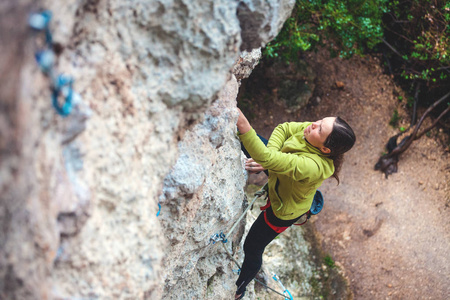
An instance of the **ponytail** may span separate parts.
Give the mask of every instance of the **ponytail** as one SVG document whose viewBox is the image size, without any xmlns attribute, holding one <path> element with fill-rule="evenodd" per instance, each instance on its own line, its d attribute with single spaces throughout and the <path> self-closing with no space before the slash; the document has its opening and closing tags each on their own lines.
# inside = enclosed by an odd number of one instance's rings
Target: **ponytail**
<svg viewBox="0 0 450 300">
<path fill-rule="evenodd" d="M 324 146 L 330 149 L 331 151 L 329 156 L 333 161 L 335 171 L 332 176 L 336 179 L 339 185 L 339 173 L 343 163 L 344 159 L 344 153 L 348 151 L 352 148 L 356 141 L 356 137 L 351 127 L 344 120 L 337 116 L 333 125 L 333 129 L 325 141 Z"/>
</svg>

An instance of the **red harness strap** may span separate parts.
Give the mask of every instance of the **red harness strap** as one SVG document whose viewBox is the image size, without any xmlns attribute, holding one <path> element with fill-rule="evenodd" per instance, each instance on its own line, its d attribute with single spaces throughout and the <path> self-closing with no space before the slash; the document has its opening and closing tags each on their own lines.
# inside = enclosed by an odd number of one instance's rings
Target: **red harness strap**
<svg viewBox="0 0 450 300">
<path fill-rule="evenodd" d="M 267 225 L 272 228 L 275 232 L 280 233 L 281 233 L 290 227 L 282 227 L 276 226 L 270 223 L 267 218 L 266 211 L 271 205 L 270 199 L 268 198 L 266 203 L 267 204 L 261 207 L 260 208 L 261 211 L 264 211 L 264 218 Z M 296 223 L 292 225 L 302 226 L 308 221 L 309 217 L 307 217 L 305 221 L 301 223 Z"/>
<path fill-rule="evenodd" d="M 265 205 L 261 207 L 260 206 L 260 210 L 264 211 L 264 217 L 266 224 L 276 232 L 279 233 L 281 233 L 290 227 L 282 227 L 276 226 L 270 223 L 267 217 L 266 209 L 267 209 L 271 206 L 270 199 L 268 199 L 266 205 Z"/>
<path fill-rule="evenodd" d="M 304 225 L 308 220 L 308 219 L 307 217 L 305 221 L 301 223 L 296 223 L 292 225 L 300 226 Z"/>
<path fill-rule="evenodd" d="M 267 204 L 261 207 L 260 208 L 261 211 L 264 211 L 270 207 L 271 205 L 270 199 L 268 198 L 266 203 Z"/>
<path fill-rule="evenodd" d="M 264 218 L 267 225 L 272 228 L 275 232 L 280 233 L 281 233 L 287 229 L 288 228 L 290 227 L 282 227 L 276 226 L 270 223 L 267 218 L 266 211 L 264 211 Z"/>
</svg>

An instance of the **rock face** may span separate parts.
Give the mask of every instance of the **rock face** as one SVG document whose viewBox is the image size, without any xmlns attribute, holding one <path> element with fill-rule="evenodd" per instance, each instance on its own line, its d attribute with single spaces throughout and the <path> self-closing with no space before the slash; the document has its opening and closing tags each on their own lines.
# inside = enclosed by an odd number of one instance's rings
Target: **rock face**
<svg viewBox="0 0 450 300">
<path fill-rule="evenodd" d="M 276 37 L 276 36 L 281 29 L 285 20 L 290 16 L 296 0 L 273 1 L 257 0 L 244 0 L 239 2 L 238 16 L 241 23 L 242 33 L 242 40 L 241 49 L 249 51 L 256 48 L 263 46 L 269 41 Z"/>
<path fill-rule="evenodd" d="M 0 73 L 0 134 L 0 191 L 1 195 L 0 212 L 0 299 L 186 299 L 192 297 L 228 298 L 233 294 L 235 277 L 223 251 L 207 245 L 210 235 L 230 227 L 242 208 L 244 177 L 241 166 L 240 151 L 234 128 L 237 115 L 234 109 L 238 83 L 230 72 L 241 48 L 259 47 L 275 36 L 292 8 L 294 1 L 209 1 L 163 0 L 122 2 L 114 0 L 61 1 L 45 0 L 40 8 L 32 0 L 0 3 L 0 69 L 9 71 Z M 43 45 L 44 35 L 26 28 L 28 14 L 41 8 L 54 12 L 49 27 L 53 35 L 52 49 L 55 53 L 55 72 L 70 74 L 75 80 L 73 88 L 80 96 L 67 118 L 57 115 L 51 105 L 51 78 L 44 76 L 34 60 L 34 54 Z M 242 232 L 238 230 L 232 240 L 237 243 Z M 162 206 L 161 215 L 157 218 L 158 200 Z M 251 35 L 256 40 L 243 43 Z"/>
<path fill-rule="evenodd" d="M 258 48 L 257 49 L 253 49 L 251 52 L 243 51 L 240 56 L 233 68 L 232 71 L 239 83 L 240 83 L 241 80 L 249 77 L 253 70 L 259 62 L 261 58 L 261 50 L 262 49 Z"/>
<path fill-rule="evenodd" d="M 161 216 L 163 231 L 169 242 L 168 251 L 164 261 L 164 299 L 203 299 L 214 298 L 228 299 L 234 290 L 232 283 L 233 277 L 230 261 L 219 242 L 215 244 L 210 243 L 210 237 L 221 232 L 227 233 L 233 222 L 238 219 L 244 198 L 243 187 L 246 181 L 241 155 L 239 143 L 235 136 L 235 127 L 232 121 L 236 119 L 236 96 L 238 88 L 236 80 L 233 76 L 219 95 L 219 97 L 206 112 L 204 121 L 198 124 L 187 133 L 179 144 L 180 158 L 164 181 L 163 193 L 160 199 L 162 207 Z M 240 236 L 235 234 L 232 243 L 239 243 Z"/>
</svg>

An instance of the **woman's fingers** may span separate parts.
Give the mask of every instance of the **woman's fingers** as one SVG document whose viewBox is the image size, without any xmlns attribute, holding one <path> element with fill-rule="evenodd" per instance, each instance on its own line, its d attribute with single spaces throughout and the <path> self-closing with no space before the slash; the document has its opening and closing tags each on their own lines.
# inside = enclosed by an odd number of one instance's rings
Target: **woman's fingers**
<svg viewBox="0 0 450 300">
<path fill-rule="evenodd" d="M 252 159 L 251 158 L 247 160 L 245 164 L 245 169 L 249 171 L 251 173 L 258 173 L 265 170 L 261 165 L 257 163 Z"/>
</svg>

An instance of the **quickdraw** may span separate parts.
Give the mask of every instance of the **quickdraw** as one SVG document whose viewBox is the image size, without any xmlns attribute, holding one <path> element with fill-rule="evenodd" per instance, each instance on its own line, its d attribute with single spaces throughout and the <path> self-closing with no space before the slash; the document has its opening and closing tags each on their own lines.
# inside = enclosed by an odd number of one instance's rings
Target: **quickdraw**
<svg viewBox="0 0 450 300">
<path fill-rule="evenodd" d="M 53 40 L 49 25 L 53 14 L 47 10 L 40 13 L 36 13 L 31 15 L 28 20 L 29 26 L 36 31 L 45 33 L 45 44 L 44 49 L 40 50 L 35 53 L 35 58 L 42 72 L 50 78 L 52 91 L 51 96 L 52 100 L 52 104 L 58 114 L 64 117 L 70 114 L 73 108 L 74 101 L 73 100 L 75 95 L 72 89 L 73 81 L 74 81 L 72 77 L 65 75 L 57 75 L 54 69 L 55 59 L 55 54 L 53 51 Z M 61 105 L 58 100 L 59 96 L 63 96 L 64 101 Z"/>
</svg>

